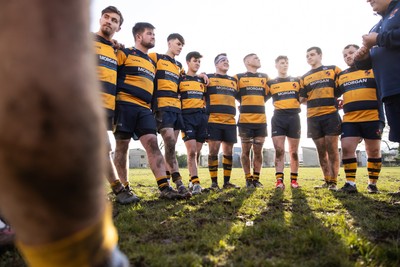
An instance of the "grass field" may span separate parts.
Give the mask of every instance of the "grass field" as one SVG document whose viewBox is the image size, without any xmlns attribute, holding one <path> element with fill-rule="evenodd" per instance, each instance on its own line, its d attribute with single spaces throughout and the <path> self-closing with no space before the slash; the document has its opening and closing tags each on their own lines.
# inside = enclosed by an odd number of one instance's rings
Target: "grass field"
<svg viewBox="0 0 400 267">
<path fill-rule="evenodd" d="M 120 237 L 120 247 L 128 256 L 133 266 L 400 266 L 400 198 L 391 196 L 387 193 L 395 191 L 400 187 L 400 167 L 383 167 L 378 185 L 382 194 L 372 195 L 367 194 L 366 189 L 368 179 L 366 168 L 359 168 L 357 175 L 358 194 L 349 195 L 325 190 L 314 190 L 313 185 L 322 184 L 320 168 L 300 168 L 299 181 L 303 188 L 291 190 L 288 184 L 284 191 L 274 189 L 274 168 L 266 168 L 262 170 L 263 189 L 250 190 L 246 189 L 206 193 L 193 197 L 189 200 L 171 201 L 159 200 L 154 178 L 149 170 L 145 169 L 130 170 L 130 180 L 136 192 L 142 199 L 139 205 L 131 206 L 114 205 L 116 216 L 115 221 Z M 13 250 L 2 250 L 0 257 L 0 266 L 24 266 L 17 252 Z M 232 182 L 244 186 L 242 169 L 233 169 Z M 210 184 L 208 170 L 201 168 L 202 186 L 207 188 Z M 341 168 L 339 186 L 344 184 L 344 174 Z M 188 173 L 183 169 L 182 174 L 187 182 Z M 289 176 L 288 170 L 284 175 Z"/>
</svg>

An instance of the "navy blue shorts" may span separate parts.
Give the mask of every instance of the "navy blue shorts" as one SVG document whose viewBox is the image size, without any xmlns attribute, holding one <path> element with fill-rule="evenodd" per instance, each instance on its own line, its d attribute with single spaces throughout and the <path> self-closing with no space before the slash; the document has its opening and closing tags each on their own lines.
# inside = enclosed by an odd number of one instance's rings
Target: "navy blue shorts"
<svg viewBox="0 0 400 267">
<path fill-rule="evenodd" d="M 183 141 L 193 140 L 194 138 L 197 142 L 201 143 L 204 143 L 207 136 L 207 128 L 208 116 L 202 111 L 198 111 L 200 112 L 188 113 L 183 113 L 182 116 L 184 124 L 184 130 L 182 130 L 182 137 Z"/>
<path fill-rule="evenodd" d="M 208 123 L 207 130 L 207 139 L 210 140 L 217 141 L 221 141 L 229 143 L 236 143 L 237 141 L 237 129 L 236 125 L 228 125 L 213 123 Z"/>
<path fill-rule="evenodd" d="M 373 139 L 380 140 L 381 138 L 384 126 L 384 123 L 380 121 L 374 121 L 370 122 L 359 122 L 351 123 L 347 122 L 342 124 L 342 131 L 341 138 L 350 137 L 361 137 L 365 139 Z"/>
<path fill-rule="evenodd" d="M 241 126 L 238 126 L 239 132 L 239 136 L 242 138 L 249 138 L 262 137 L 266 137 L 268 134 L 267 129 L 267 125 L 263 125 L 263 126 L 257 128 L 247 127 L 243 125 L 239 125 Z"/>
<path fill-rule="evenodd" d="M 137 140 L 142 136 L 148 134 L 156 134 L 156 123 L 153 114 L 150 109 L 138 105 L 130 104 L 125 104 L 117 103 L 115 112 L 116 116 L 115 117 L 116 129 L 114 134 L 116 139 L 128 139 L 133 138 Z"/>
<path fill-rule="evenodd" d="M 107 116 L 106 119 L 106 127 L 107 131 L 113 131 L 114 117 L 115 116 Z"/>
<path fill-rule="evenodd" d="M 389 136 L 389 140 L 393 142 L 400 142 L 400 125 L 399 121 L 400 117 L 400 94 L 395 95 L 387 97 L 383 99 L 385 110 L 386 118 L 390 127 Z"/>
<path fill-rule="evenodd" d="M 294 113 L 296 114 L 284 114 L 286 115 L 280 114 L 274 114 L 272 118 L 271 119 L 271 132 L 272 137 L 277 136 L 286 136 L 292 138 L 299 139 L 301 135 L 301 127 L 300 118 L 298 113 Z"/>
<path fill-rule="evenodd" d="M 164 111 L 160 110 L 162 111 L 156 111 L 155 116 L 156 121 L 157 125 L 157 130 L 159 131 L 164 128 L 172 128 L 175 130 L 182 130 L 184 129 L 184 125 L 182 115 L 181 113 L 174 112 L 168 111 Z"/>
<path fill-rule="evenodd" d="M 341 119 L 338 113 L 333 113 L 335 114 L 330 114 L 316 117 L 308 118 L 307 121 L 308 127 L 307 136 L 308 138 L 317 139 L 327 136 L 337 136 L 341 134 Z"/>
</svg>

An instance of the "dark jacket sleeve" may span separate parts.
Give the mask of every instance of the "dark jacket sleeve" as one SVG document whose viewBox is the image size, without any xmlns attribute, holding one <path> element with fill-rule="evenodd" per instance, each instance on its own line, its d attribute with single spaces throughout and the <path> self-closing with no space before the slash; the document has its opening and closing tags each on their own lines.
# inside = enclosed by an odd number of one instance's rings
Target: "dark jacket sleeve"
<svg viewBox="0 0 400 267">
<path fill-rule="evenodd" d="M 394 48 L 399 49 L 400 47 L 400 28 L 396 28 L 398 29 L 395 29 L 379 33 L 377 37 L 377 45 L 380 47 L 384 47 L 389 49 Z"/>
<path fill-rule="evenodd" d="M 361 70 L 367 70 L 372 69 L 372 62 L 371 57 L 368 57 L 367 59 L 360 61 L 354 61 L 356 69 Z"/>
</svg>

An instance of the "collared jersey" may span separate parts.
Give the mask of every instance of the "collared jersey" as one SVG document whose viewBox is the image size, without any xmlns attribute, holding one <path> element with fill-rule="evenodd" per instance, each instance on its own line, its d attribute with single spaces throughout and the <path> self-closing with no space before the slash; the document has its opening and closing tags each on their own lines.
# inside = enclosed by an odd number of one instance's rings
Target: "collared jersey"
<svg viewBox="0 0 400 267">
<path fill-rule="evenodd" d="M 338 87 L 343 97 L 343 108 L 344 114 L 343 119 L 343 123 L 350 122 L 384 121 L 383 116 L 381 103 L 378 101 L 377 94 L 377 87 L 372 70 L 357 70 L 354 68 L 349 68 L 340 73 L 338 77 Z"/>
<path fill-rule="evenodd" d="M 336 99 L 339 95 L 336 86 L 336 81 L 337 75 L 342 71 L 336 66 L 322 66 L 311 70 L 302 76 L 301 85 L 300 96 L 307 98 L 307 117 L 309 118 L 321 116 L 337 112 L 337 106 Z"/>
<path fill-rule="evenodd" d="M 278 77 L 272 80 L 269 80 L 267 84 L 269 89 L 268 97 L 272 97 L 274 108 L 275 108 L 274 113 L 277 114 L 298 113 L 301 111 L 300 107 L 299 96 L 299 92 L 301 87 L 300 84 L 300 78 L 288 77 L 282 78 Z"/>
<path fill-rule="evenodd" d="M 237 79 L 238 89 L 238 93 L 236 97 L 240 104 L 240 111 L 238 123 L 239 127 L 243 125 L 261 127 L 266 125 L 266 121 L 265 106 L 266 96 L 268 92 L 267 88 L 267 84 L 268 78 L 267 74 L 261 73 L 253 73 L 247 72 L 233 76 Z"/>
<path fill-rule="evenodd" d="M 179 88 L 180 96 L 182 107 L 182 113 L 189 113 L 203 110 L 205 107 L 204 97 L 205 87 L 204 80 L 197 76 L 193 76 L 185 75 L 180 78 Z"/>
<path fill-rule="evenodd" d="M 154 89 L 155 67 L 155 63 L 150 59 L 148 55 L 135 48 L 126 48 L 117 52 L 118 64 L 117 101 L 122 101 L 142 106 L 143 107 L 150 108 Z"/>
<path fill-rule="evenodd" d="M 113 116 L 115 108 L 116 85 L 117 77 L 117 59 L 111 42 L 96 34 L 95 35 L 95 41 L 94 43 L 97 60 L 97 72 L 98 78 L 101 84 L 102 90 L 102 94 L 103 106 L 106 111 L 108 116 Z"/>
<path fill-rule="evenodd" d="M 163 110 L 177 112 L 181 112 L 181 104 L 180 100 L 178 96 L 178 89 L 180 76 L 184 73 L 184 71 L 181 63 L 167 55 L 153 53 L 148 54 L 152 60 L 156 63 L 156 77 L 154 85 L 155 89 L 154 110 Z"/>
<path fill-rule="evenodd" d="M 235 125 L 236 123 L 235 119 L 236 111 L 236 107 L 235 100 L 237 92 L 237 82 L 235 78 L 231 76 L 226 75 L 214 74 L 208 74 L 209 82 L 208 86 L 207 86 L 205 95 L 206 97 L 206 109 L 209 116 L 208 123 L 213 123 L 229 125 Z"/>
</svg>

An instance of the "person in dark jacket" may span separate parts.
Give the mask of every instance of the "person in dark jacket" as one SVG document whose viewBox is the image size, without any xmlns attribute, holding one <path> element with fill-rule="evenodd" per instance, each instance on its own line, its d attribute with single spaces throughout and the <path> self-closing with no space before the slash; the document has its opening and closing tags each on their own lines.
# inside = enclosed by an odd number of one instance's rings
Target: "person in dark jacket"
<svg viewBox="0 0 400 267">
<path fill-rule="evenodd" d="M 400 142 L 400 124 L 396 122 L 400 116 L 400 24 L 400 2 L 397 0 L 368 0 L 371 6 L 376 13 L 383 17 L 372 29 L 369 34 L 363 35 L 363 46 L 355 53 L 356 67 L 360 69 L 373 69 L 378 86 L 378 93 L 381 99 L 385 104 L 385 108 L 387 120 L 390 127 L 389 140 L 395 142 Z"/>
<path fill-rule="evenodd" d="M 389 140 L 395 142 L 400 142 L 400 125 L 397 120 L 400 116 L 400 23 L 400 2 L 397 0 L 367 0 L 375 12 L 383 17 L 371 30 L 369 34 L 363 35 L 363 46 L 355 53 L 355 64 L 358 69 L 368 69 L 372 67 L 378 87 L 377 94 L 385 105 L 385 110 L 387 122 L 390 127 Z M 394 194 L 400 195 L 400 191 Z"/>
</svg>

